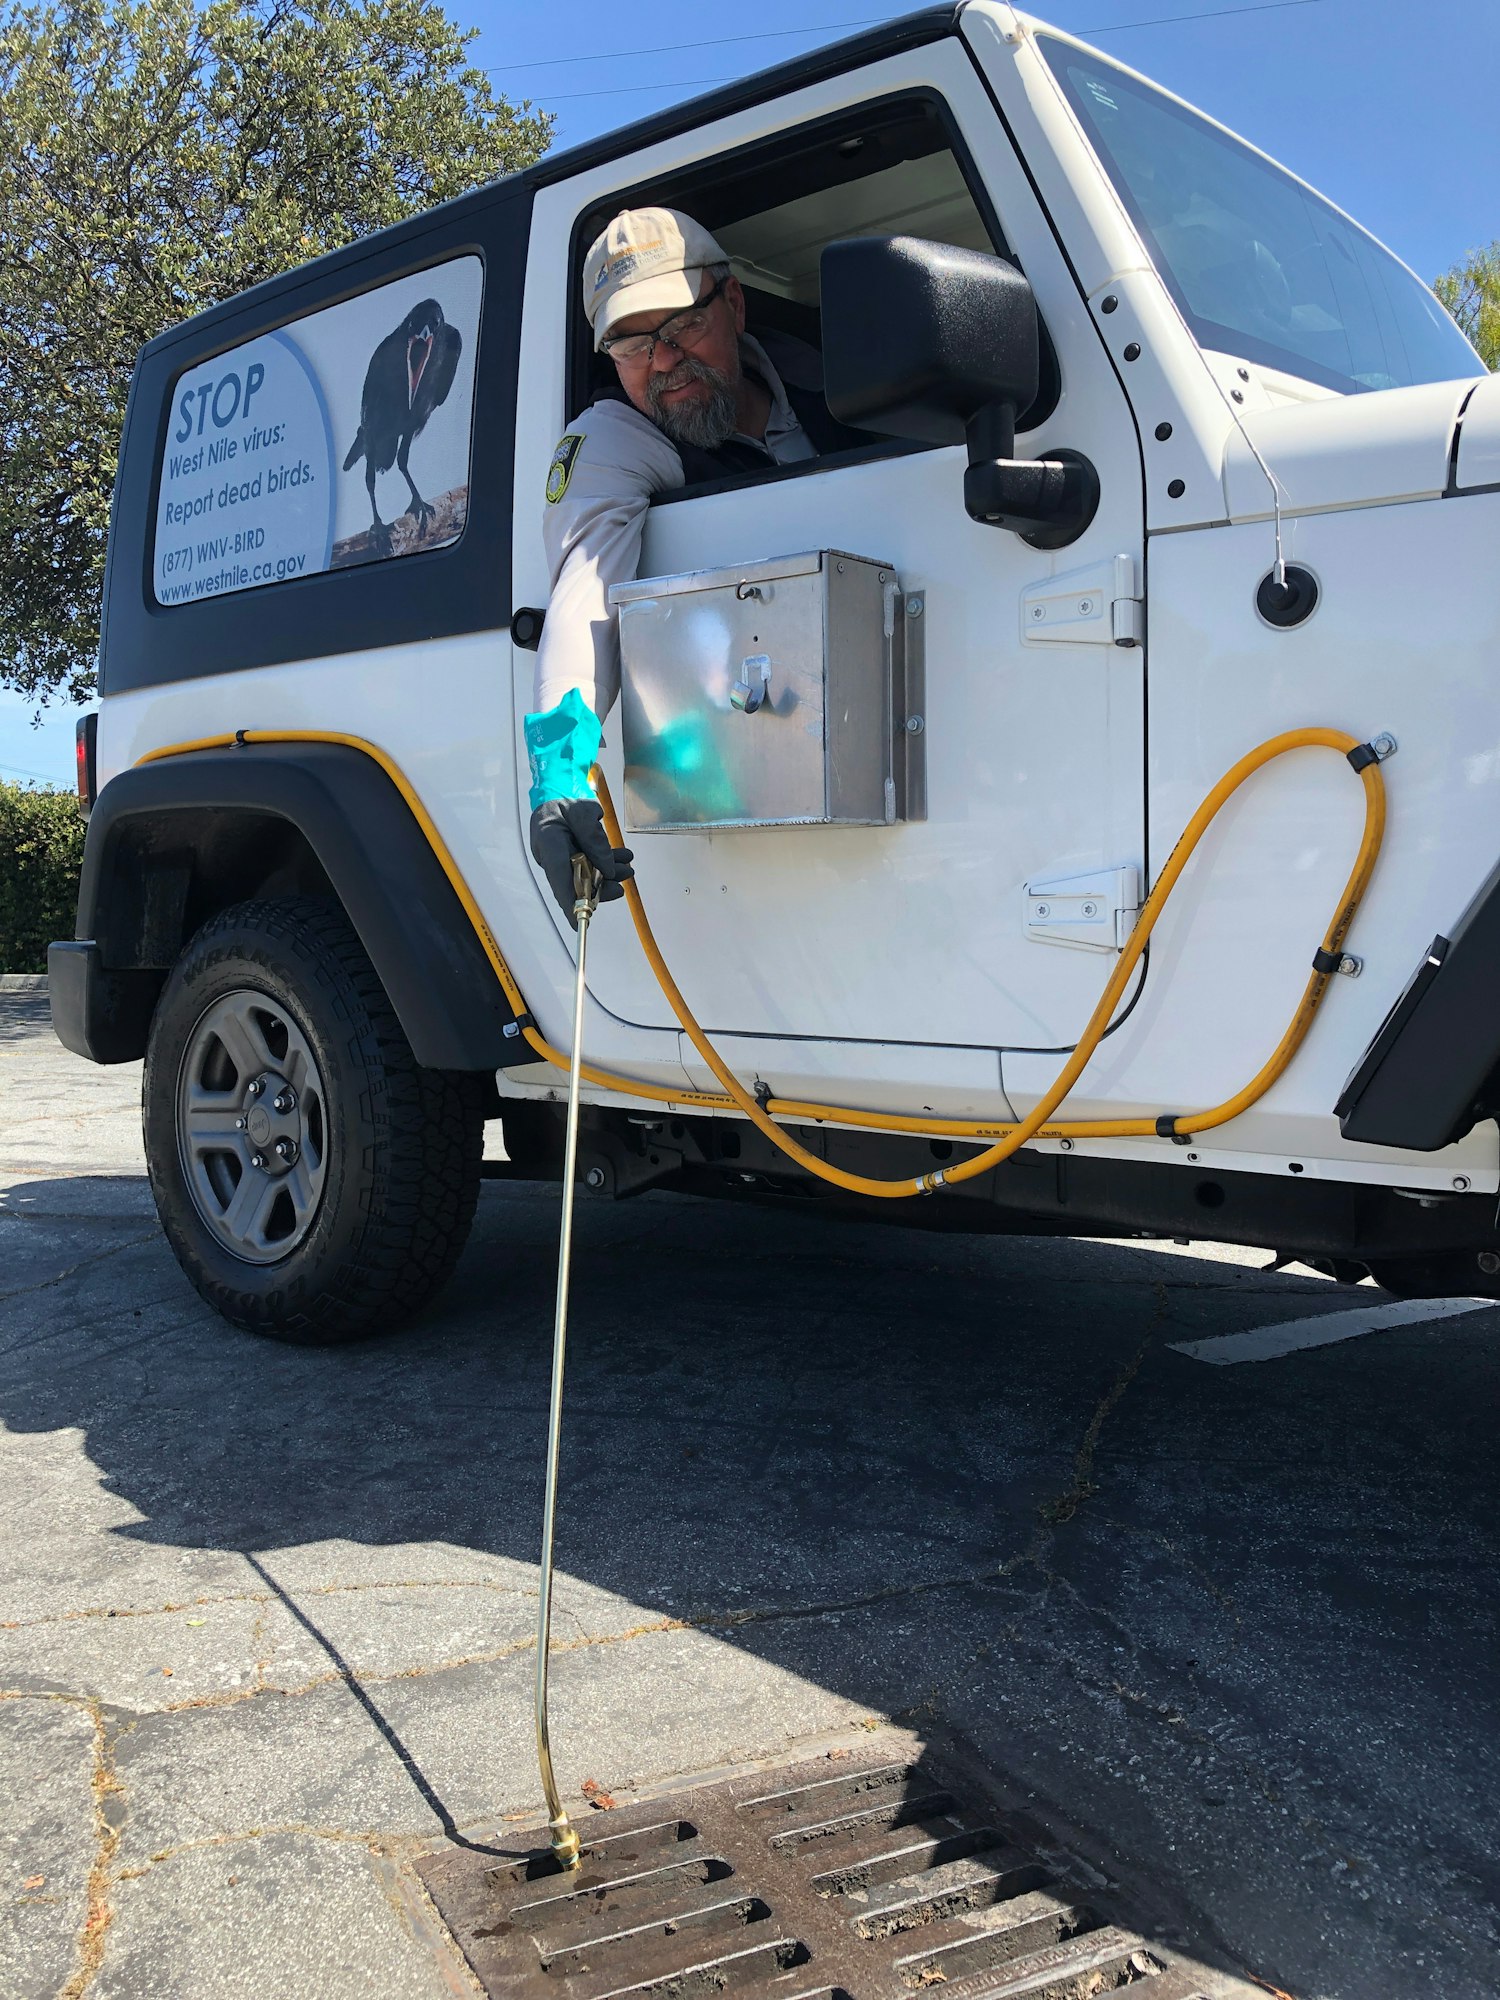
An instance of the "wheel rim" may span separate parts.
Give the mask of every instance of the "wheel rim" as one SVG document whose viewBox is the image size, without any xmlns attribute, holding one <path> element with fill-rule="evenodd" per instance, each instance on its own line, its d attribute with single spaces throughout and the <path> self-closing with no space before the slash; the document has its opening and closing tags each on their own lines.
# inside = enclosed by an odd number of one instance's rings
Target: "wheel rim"
<svg viewBox="0 0 1500 2000">
<path fill-rule="evenodd" d="M 264 1266 L 287 1258 L 305 1239 L 316 1220 L 326 1176 L 328 1121 L 323 1080 L 305 1034 L 281 1004 L 253 989 L 237 989 L 215 1000 L 201 1015 L 190 1036 L 179 1071 L 176 1118 L 180 1164 L 197 1213 L 219 1245 L 242 1262 Z"/>
</svg>

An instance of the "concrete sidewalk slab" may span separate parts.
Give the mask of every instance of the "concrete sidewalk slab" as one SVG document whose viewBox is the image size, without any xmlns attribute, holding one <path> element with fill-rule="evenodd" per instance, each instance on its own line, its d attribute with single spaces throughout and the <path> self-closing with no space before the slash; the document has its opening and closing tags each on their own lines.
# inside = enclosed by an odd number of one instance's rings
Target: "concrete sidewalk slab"
<svg viewBox="0 0 1500 2000">
<path fill-rule="evenodd" d="M 429 2000 L 461 1992 L 431 1932 L 418 1933 L 377 1840 L 312 1832 L 269 1830 L 168 1854 L 138 1871 L 124 1870 L 117 1887 L 107 1963 L 90 1991 L 94 2000 L 178 1999 L 251 2000 L 327 2000 L 331 1994 L 361 2000 Z"/>
<path fill-rule="evenodd" d="M 56 2000 L 73 1972 L 88 1910 L 89 1877 L 96 1853 L 95 1776 L 96 1721 L 85 1702 L 11 1692 L 0 1697 L 0 1953 L 0 1990 L 8 2000 Z"/>
</svg>

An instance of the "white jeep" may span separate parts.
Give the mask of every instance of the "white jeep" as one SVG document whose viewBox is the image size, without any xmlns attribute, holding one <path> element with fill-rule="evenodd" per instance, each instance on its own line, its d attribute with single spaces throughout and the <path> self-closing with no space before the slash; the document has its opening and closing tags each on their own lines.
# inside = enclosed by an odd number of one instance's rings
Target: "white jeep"
<svg viewBox="0 0 1500 2000">
<path fill-rule="evenodd" d="M 640 581 L 617 592 L 625 684 L 600 765 L 635 851 L 640 904 L 596 919 L 590 961 L 582 1179 L 608 1197 L 660 1186 L 767 1201 L 801 1196 L 921 1226 L 1042 1233 L 1205 1236 L 1266 1245 L 1415 1294 L 1500 1292 L 1500 718 L 1500 387 L 1414 274 L 1339 211 L 1244 142 L 1106 57 L 994 0 L 887 25 L 559 156 L 264 285 L 154 340 L 136 368 L 115 498 L 97 712 L 82 732 L 90 819 L 76 939 L 50 951 L 54 1023 L 67 1046 L 102 1063 L 144 1058 L 146 1154 L 164 1229 L 192 1282 L 232 1322 L 287 1339 L 346 1338 L 420 1305 L 454 1266 L 486 1171 L 557 1176 L 574 939 L 529 857 L 523 731 L 547 589 L 541 511 L 557 439 L 595 390 L 578 280 L 585 247 L 621 206 L 662 202 L 692 214 L 724 245 L 761 327 L 821 353 L 829 407 L 864 438 L 852 448 L 664 493 L 647 516 Z M 482 1161 L 484 1120 L 500 1118 L 507 1159 Z"/>
</svg>

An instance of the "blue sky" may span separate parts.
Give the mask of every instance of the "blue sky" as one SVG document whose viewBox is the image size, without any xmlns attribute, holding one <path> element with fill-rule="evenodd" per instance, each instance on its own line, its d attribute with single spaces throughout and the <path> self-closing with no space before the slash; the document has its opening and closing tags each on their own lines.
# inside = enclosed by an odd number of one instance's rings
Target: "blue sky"
<svg viewBox="0 0 1500 2000">
<path fill-rule="evenodd" d="M 1303 0 L 1250 12 L 1218 11 L 1219 0 L 1056 0 L 1033 9 L 1171 88 L 1263 147 L 1354 215 L 1429 280 L 1469 249 L 1500 236 L 1500 124 L 1494 117 L 1495 86 L 1500 77 L 1500 0 Z M 474 57 L 511 98 L 528 97 L 557 113 L 556 144 L 572 145 L 695 94 L 709 80 L 742 76 L 838 37 L 836 25 L 890 17 L 902 11 L 841 0 L 759 0 L 754 9 L 706 0 L 696 8 L 628 8 L 598 0 L 523 9 L 499 0 L 445 0 L 450 14 L 481 29 Z M 0 777 L 73 783 L 73 710 L 49 709 L 39 729 L 31 728 L 32 703 L 0 691 Z"/>
</svg>

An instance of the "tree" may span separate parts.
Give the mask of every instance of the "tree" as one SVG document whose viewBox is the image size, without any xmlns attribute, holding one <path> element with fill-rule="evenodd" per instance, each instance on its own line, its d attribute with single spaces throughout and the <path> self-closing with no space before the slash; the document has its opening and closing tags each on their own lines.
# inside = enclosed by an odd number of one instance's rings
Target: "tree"
<svg viewBox="0 0 1500 2000">
<path fill-rule="evenodd" d="M 48 944 L 54 939 L 71 937 L 75 920 L 85 828 L 75 792 L 0 782 L 0 966 L 8 971 L 45 973 Z"/>
<path fill-rule="evenodd" d="M 466 57 L 475 31 L 460 31 L 434 0 L 116 0 L 46 0 L 0 13 L 0 564 L 0 680 L 40 699 L 57 690 L 79 699 L 93 686 L 104 547 L 129 377 L 138 348 L 166 327 L 269 276 L 535 160 L 550 143 L 551 115 L 499 98 Z"/>
<path fill-rule="evenodd" d="M 1491 370 L 1500 368 L 1500 240 L 1495 241 L 1486 249 L 1474 251 L 1435 280 L 1434 291 Z"/>
</svg>

